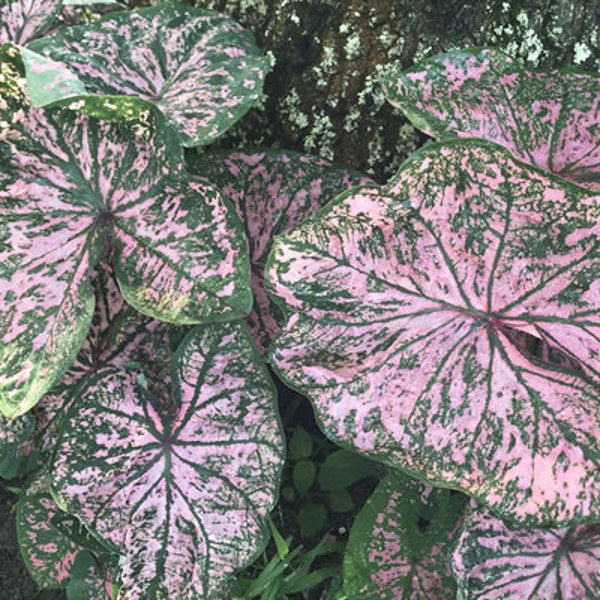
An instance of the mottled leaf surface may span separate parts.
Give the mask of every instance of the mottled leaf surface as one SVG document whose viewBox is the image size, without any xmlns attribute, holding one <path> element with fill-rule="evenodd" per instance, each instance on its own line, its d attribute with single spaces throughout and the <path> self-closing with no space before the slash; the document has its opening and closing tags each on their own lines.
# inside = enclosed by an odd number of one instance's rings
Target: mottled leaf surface
<svg viewBox="0 0 600 600">
<path fill-rule="evenodd" d="M 172 357 L 171 338 L 175 333 L 170 325 L 143 315 L 127 304 L 120 293 L 111 265 L 99 263 L 91 277 L 96 301 L 94 315 L 88 336 L 70 368 L 49 393 L 45 394 L 32 411 L 36 424 L 31 446 L 41 464 L 46 464 L 57 442 L 57 434 L 71 405 L 79 400 L 81 389 L 91 377 L 106 369 L 117 368 L 136 368 L 145 367 L 149 387 L 157 391 L 170 385 L 170 362 Z"/>
<path fill-rule="evenodd" d="M 49 26 L 59 13 L 62 5 L 61 0 L 0 0 L 0 44 L 11 42 L 23 45 L 45 30 Z"/>
<path fill-rule="evenodd" d="M 532 600 L 586 600 L 600 597 L 600 524 L 594 524 L 558 529 L 544 529 L 524 528 L 508 524 L 494 516 L 488 509 L 473 504 L 471 513 L 467 518 L 452 559 L 452 568 L 465 600 L 511 600 L 515 599 Z"/>
<path fill-rule="evenodd" d="M 171 394 L 158 398 L 144 386 L 142 372 L 115 370 L 94 378 L 68 416 L 59 441 L 52 477 L 56 493 L 65 506 L 125 556 L 122 575 L 126 598 L 212 599 L 217 597 L 221 585 L 234 570 L 248 564 L 267 542 L 264 518 L 275 502 L 283 459 L 284 447 L 276 408 L 274 389 L 245 328 L 239 323 L 195 327 L 182 342 L 173 361 L 173 386 Z M 165 413 L 174 398 L 179 410 Z"/>
<path fill-rule="evenodd" d="M 17 504 L 17 512 L 16 517 L 19 546 L 29 573 L 41 588 L 65 586 L 70 576 L 73 563 L 77 554 L 81 549 L 78 545 L 63 534 L 51 523 L 52 519 L 59 509 L 54 500 L 47 491 L 24 495 Z"/>
<path fill-rule="evenodd" d="M 489 49 L 473 49 L 438 55 L 395 77 L 382 81 L 390 103 L 402 110 L 415 126 L 436 138 L 449 134 L 461 137 L 479 137 L 499 143 L 511 150 L 517 157 L 543 169 L 551 171 L 590 189 L 600 190 L 600 80 L 597 75 L 569 70 L 542 72 L 530 71 L 502 52 Z"/>
<path fill-rule="evenodd" d="M 101 256 L 114 262 L 121 292 L 130 304 L 145 314 L 171 322 L 188 323 L 237 318 L 247 312 L 252 302 L 244 237 L 234 213 L 226 207 L 216 189 L 185 174 L 180 145 L 160 137 L 150 124 L 140 131 L 124 124 L 102 122 L 65 110 L 53 111 L 31 108 L 22 87 L 23 79 L 11 47 L 0 64 L 2 71 L 0 110 L 0 309 L 5 318 L 0 326 L 0 411 L 11 417 L 27 411 L 65 372 L 84 341 L 92 317 L 94 300 L 88 274 Z"/>
<path fill-rule="evenodd" d="M 344 590 L 348 598 L 361 598 L 365 600 L 446 600 L 456 596 L 456 586 L 450 570 L 448 555 L 462 521 L 466 497 L 461 494 L 423 484 L 400 473 L 392 472 L 383 479 L 354 521 L 344 558 Z"/>
<path fill-rule="evenodd" d="M 355 171 L 335 165 L 321 158 L 284 151 L 266 151 L 198 154 L 188 157 L 188 164 L 194 172 L 209 179 L 219 186 L 224 196 L 232 203 L 246 230 L 251 264 L 251 284 L 254 297 L 254 308 L 245 319 L 260 350 L 264 352 L 282 324 L 282 314 L 271 302 L 264 288 L 264 267 L 275 235 L 289 231 L 327 202 L 352 186 L 371 181 L 367 177 Z"/>
<path fill-rule="evenodd" d="M 264 78 L 270 67 L 270 62 L 256 46 L 251 36 L 232 20 L 220 14 L 179 4 L 166 3 L 159 6 L 109 15 L 95 21 L 90 25 L 67 28 L 54 35 L 37 41 L 29 46 L 34 50 L 64 63 L 77 74 L 89 93 L 110 96 L 104 103 L 114 105 L 115 114 L 127 115 L 131 108 L 130 100 L 118 96 L 133 96 L 155 105 L 174 122 L 186 145 L 194 146 L 208 143 L 220 135 L 249 110 L 261 93 Z"/>
<path fill-rule="evenodd" d="M 562 525 L 600 518 L 600 455 L 597 442 L 600 431 L 600 202 L 582 188 L 519 162 L 499 146 L 470 139 L 430 145 L 407 161 L 390 189 L 366 188 L 349 192 L 291 233 L 276 239 L 267 267 L 271 289 L 286 308 L 288 320 L 273 348 L 272 361 L 286 382 L 311 397 L 324 430 L 336 440 L 430 480 L 464 490 L 503 515 L 526 524 Z"/>
<path fill-rule="evenodd" d="M 27 93 L 33 106 L 40 107 L 62 99 L 66 96 L 85 94 L 85 88 L 77 76 L 64 65 L 45 56 L 32 51 L 22 46 L 19 50 L 27 78 Z"/>
</svg>

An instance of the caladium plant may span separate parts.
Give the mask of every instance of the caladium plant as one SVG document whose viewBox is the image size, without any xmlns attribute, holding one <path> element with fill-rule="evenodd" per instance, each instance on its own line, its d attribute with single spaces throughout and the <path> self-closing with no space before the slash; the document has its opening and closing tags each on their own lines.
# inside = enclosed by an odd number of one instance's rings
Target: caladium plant
<svg viewBox="0 0 600 600">
<path fill-rule="evenodd" d="M 595 190 L 600 190 L 600 132 L 598 125 L 600 111 L 599 80 L 597 76 L 571 69 L 540 72 L 529 70 L 501 51 L 492 49 L 471 49 L 438 55 L 395 77 L 387 77 L 382 82 L 390 103 L 400 108 L 416 127 L 437 139 L 446 136 L 479 137 L 499 143 L 511 150 L 518 158 Z"/>
<path fill-rule="evenodd" d="M 366 600 L 445 600 L 456 597 L 456 585 L 450 569 L 449 554 L 463 520 L 466 497 L 450 490 L 433 487 L 414 480 L 399 472 L 391 472 L 381 482 L 355 520 L 348 543 L 344 560 L 344 590 L 348 598 L 362 598 Z"/>
<path fill-rule="evenodd" d="M 528 525 L 556 526 L 600 519 L 600 458 L 597 441 L 600 430 L 600 199 L 585 189 L 519 162 L 502 147 L 476 140 L 455 140 L 426 147 L 408 159 L 393 182 L 386 188 L 365 187 L 344 194 L 291 233 L 277 238 L 267 265 L 271 289 L 285 308 L 288 320 L 273 349 L 272 360 L 284 380 L 310 397 L 324 430 L 336 440 L 437 483 L 462 489 L 501 515 Z M 531 352 L 523 340 L 531 339 L 546 352 Z"/>
<path fill-rule="evenodd" d="M 4 51 L 1 116 L 5 125 L 0 148 L 0 224 L 1 230 L 0 305 L 6 317 L 2 332 L 0 387 L 0 410 L 7 416 L 17 416 L 32 407 L 66 370 L 85 339 L 93 311 L 93 293 L 88 280 L 89 271 L 100 259 L 113 260 L 121 292 L 130 304 L 146 314 L 179 324 L 236 318 L 246 313 L 253 299 L 248 286 L 249 270 L 244 238 L 232 213 L 223 202 L 219 192 L 207 183 L 190 177 L 184 169 L 181 147 L 158 135 L 158 130 L 149 125 L 143 133 L 119 123 L 104 122 L 64 109 L 55 111 L 33 108 L 28 102 L 14 49 L 9 47 Z"/>
<path fill-rule="evenodd" d="M 600 277 L 600 201 L 598 195 L 598 78 L 580 73 L 532 73 L 493 49 L 446 54 L 385 83 L 387 95 L 420 127 L 441 140 L 414 154 L 385 187 L 314 157 L 258 149 L 198 154 L 190 148 L 214 141 L 256 101 L 271 63 L 237 24 L 220 14 L 167 2 L 154 7 L 112 14 L 24 46 L 0 45 L 0 474 L 11 477 L 23 463 L 30 470 L 18 508 L 19 537 L 28 566 L 41 586 L 65 586 L 71 599 L 225 600 L 233 574 L 260 554 L 267 541 L 266 517 L 276 502 L 284 450 L 273 385 L 260 356 L 265 354 L 286 383 L 310 396 L 324 431 L 336 441 L 420 478 L 391 470 L 358 517 L 347 547 L 344 590 L 348 598 L 459 597 L 468 598 L 596 594 L 597 524 L 600 520 Z M 36 34 L 31 24 L 2 26 L 0 41 L 23 43 Z M 524 562 L 521 553 L 530 540 L 552 556 Z M 457 489 L 475 498 L 459 535 L 466 498 Z M 530 577 L 510 578 L 513 564 L 523 565 Z M 275 538 L 282 561 L 286 542 Z M 460 534 L 451 564 L 449 549 Z"/>
<path fill-rule="evenodd" d="M 260 95 L 264 78 L 270 67 L 270 60 L 258 50 L 251 36 L 232 20 L 214 12 L 168 2 L 158 6 L 108 15 L 89 25 L 63 29 L 54 35 L 32 42 L 28 48 L 64 63 L 77 75 L 89 94 L 110 97 L 100 105 L 70 91 L 64 94 L 69 104 L 80 100 L 80 108 L 86 108 L 92 112 L 100 110 L 103 117 L 113 111 L 116 117 L 147 111 L 149 105 L 155 106 L 174 123 L 186 146 L 195 146 L 208 143 L 221 135 L 251 107 Z"/>
<path fill-rule="evenodd" d="M 143 371 L 115 369 L 105 371 L 93 378 L 81 393 L 81 401 L 71 406 L 59 439 L 51 479 L 60 503 L 124 557 L 122 580 L 128 598 L 196 597 L 212 599 L 233 570 L 251 561 L 265 544 L 265 518 L 275 501 L 283 454 L 279 422 L 274 402 L 274 389 L 247 332 L 241 324 L 228 324 L 195 327 L 183 340 L 173 360 L 172 388 L 160 398 L 146 385 Z"/>
</svg>

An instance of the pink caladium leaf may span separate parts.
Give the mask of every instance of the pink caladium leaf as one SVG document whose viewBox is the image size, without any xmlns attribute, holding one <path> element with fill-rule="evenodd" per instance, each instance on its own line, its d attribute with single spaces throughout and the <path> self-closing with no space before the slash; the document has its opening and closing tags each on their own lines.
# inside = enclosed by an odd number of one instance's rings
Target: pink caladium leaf
<svg viewBox="0 0 600 600">
<path fill-rule="evenodd" d="M 466 496 L 447 489 L 435 488 L 412 479 L 399 472 L 391 472 L 381 482 L 354 521 L 344 556 L 344 590 L 348 598 L 361 598 L 365 600 L 446 600 L 456 596 L 456 587 L 449 565 L 449 552 L 463 519 Z"/>
<path fill-rule="evenodd" d="M 60 510 L 51 495 L 47 492 L 40 491 L 36 493 L 27 494 L 21 498 L 17 504 L 17 512 L 16 516 L 18 540 L 22 555 L 28 570 L 38 585 L 43 588 L 64 587 L 69 579 L 73 563 L 78 553 L 82 548 L 59 531 L 52 523 L 52 519 Z"/>
<path fill-rule="evenodd" d="M 464 600 L 509 600 L 525 598 L 529 600 L 580 599 L 600 598 L 600 524 L 591 524 L 559 529 L 547 529 L 525 528 L 502 521 L 485 508 L 473 503 L 471 513 L 466 519 L 463 530 L 452 558 L 452 568 Z"/>
<path fill-rule="evenodd" d="M 271 289 L 285 308 L 289 320 L 274 344 L 272 362 L 287 383 L 312 399 L 324 431 L 333 438 L 426 479 L 463 490 L 502 515 L 528 525 L 562 525 L 598 519 L 600 515 L 600 316 L 600 200 L 584 189 L 518 161 L 502 147 L 480 141 L 455 139 L 444 144 L 431 144 L 408 159 L 390 188 L 366 187 L 346 193 L 293 232 L 276 239 L 267 266 Z"/>
<path fill-rule="evenodd" d="M 212 599 L 233 571 L 251 562 L 269 538 L 263 521 L 275 502 L 284 453 L 282 434 L 276 407 L 274 388 L 248 333 L 240 322 L 195 327 L 184 339 L 173 360 L 173 384 L 171 394 L 158 398 L 144 385 L 144 372 L 114 369 L 93 378 L 67 416 L 58 444 L 52 475 L 53 487 L 62 504 L 125 557 L 121 574 L 126 598 Z M 170 407 L 174 398 L 178 410 L 165 413 L 164 406 Z"/>
<path fill-rule="evenodd" d="M 27 43 L 38 35 L 44 32 L 59 14 L 62 4 L 62 0 L 0 0 L 0 45 L 7 42 L 11 42 L 22 45 Z"/>
<path fill-rule="evenodd" d="M 225 196 L 233 205 L 245 228 L 248 241 L 251 266 L 251 284 L 254 297 L 254 308 L 245 319 L 260 350 L 263 354 L 282 324 L 282 314 L 271 302 L 264 288 L 264 268 L 274 235 L 289 231 L 330 200 L 349 188 L 362 183 L 373 182 L 369 178 L 353 170 L 333 164 L 320 158 L 288 151 L 268 150 L 246 152 L 197 154 L 188 157 L 188 165 L 196 174 L 205 176 L 219 186 Z"/>
<path fill-rule="evenodd" d="M 37 453 L 37 461 L 46 465 L 56 444 L 56 437 L 65 416 L 73 402 L 79 401 L 80 391 L 90 377 L 110 368 L 135 368 L 144 367 L 148 374 L 148 385 L 157 393 L 170 385 L 170 363 L 175 343 L 171 339 L 180 334 L 168 324 L 143 315 L 128 305 L 121 295 L 110 264 L 100 263 L 91 275 L 96 301 L 94 315 L 88 336 L 70 368 L 56 385 L 38 403 L 33 410 L 36 426 L 32 437 L 31 450 Z"/>
<path fill-rule="evenodd" d="M 217 189 L 186 174 L 180 145 L 172 138 L 163 138 L 151 124 L 139 131 L 124 124 L 102 122 L 67 110 L 52 111 L 31 108 L 22 87 L 22 77 L 12 48 L 7 49 L 0 64 L 2 71 L 0 113 L 0 309 L 5 318 L 0 326 L 0 410 L 7 416 L 16 416 L 31 408 L 67 369 L 84 341 L 91 322 L 94 300 L 89 280 L 90 269 L 102 258 L 113 261 L 120 290 L 128 303 L 149 316 L 180 324 L 227 320 L 243 316 L 252 304 L 245 239 L 234 213 L 225 206 Z"/>
<path fill-rule="evenodd" d="M 511 150 L 520 159 L 555 173 L 591 189 L 600 190 L 600 130 L 597 125 L 600 111 L 600 77 L 571 69 L 542 72 L 530 71 L 502 52 L 491 49 L 472 49 L 438 55 L 396 77 L 387 78 L 382 82 L 389 101 L 402 110 L 415 126 L 436 139 L 448 134 L 463 137 L 480 137 L 500 144 Z"/>
<path fill-rule="evenodd" d="M 126 116 L 137 105 L 126 96 L 140 98 L 139 106 L 153 104 L 172 120 L 187 146 L 202 145 L 214 140 L 245 114 L 261 94 L 264 77 L 270 69 L 270 60 L 260 52 L 250 34 L 232 20 L 218 13 L 174 3 L 165 3 L 158 6 L 108 15 L 88 25 L 63 29 L 54 35 L 30 44 L 30 49 L 65 63 L 80 79 L 90 94 L 105 95 L 104 109 L 112 107 L 116 115 Z"/>
</svg>

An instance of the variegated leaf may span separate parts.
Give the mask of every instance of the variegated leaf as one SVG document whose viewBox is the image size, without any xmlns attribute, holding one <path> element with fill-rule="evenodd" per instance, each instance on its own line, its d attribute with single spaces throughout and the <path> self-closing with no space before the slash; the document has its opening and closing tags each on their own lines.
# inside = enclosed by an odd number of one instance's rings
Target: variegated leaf
<svg viewBox="0 0 600 600">
<path fill-rule="evenodd" d="M 0 0 L 0 45 L 7 42 L 12 42 L 23 45 L 45 30 L 59 14 L 62 4 L 61 0 Z"/>
<path fill-rule="evenodd" d="M 269 59 L 260 52 L 251 36 L 232 20 L 220 14 L 175 3 L 165 3 L 158 6 L 108 15 L 88 25 L 64 29 L 53 36 L 39 40 L 30 45 L 32 49 L 64 63 L 77 74 L 89 93 L 106 96 L 103 109 L 112 108 L 116 115 L 127 115 L 132 109 L 131 96 L 155 105 L 175 123 L 185 145 L 194 146 L 205 144 L 215 139 L 246 113 L 261 94 L 264 77 L 270 68 Z M 76 97 L 83 103 L 87 102 L 85 97 Z"/>
<path fill-rule="evenodd" d="M 592 524 L 560 529 L 542 529 L 524 528 L 501 521 L 485 508 L 473 504 L 472 513 L 466 519 L 462 534 L 453 555 L 452 568 L 461 591 L 461 597 L 465 600 L 513 600 L 517 599 L 538 600 L 590 600 L 600 597 L 600 524 Z"/>
<path fill-rule="evenodd" d="M 73 403 L 78 401 L 81 389 L 91 377 L 106 369 L 117 368 L 138 368 L 143 366 L 148 374 L 147 382 L 149 387 L 157 393 L 171 385 L 170 366 L 172 355 L 171 339 L 176 333 L 169 324 L 145 316 L 126 304 L 119 290 L 110 264 L 99 263 L 91 276 L 96 300 L 94 315 L 89 333 L 74 362 L 56 386 L 39 401 L 32 411 L 35 417 L 36 427 L 31 446 L 41 464 L 46 464 L 56 444 L 58 431 L 67 412 Z"/>
<path fill-rule="evenodd" d="M 77 554 L 82 548 L 55 528 L 51 521 L 56 512 L 60 510 L 51 496 L 47 491 L 24 495 L 17 504 L 17 532 L 20 549 L 29 572 L 38 585 L 43 588 L 54 587 L 64 587 L 70 578 L 71 570 Z"/>
<path fill-rule="evenodd" d="M 464 490 L 500 514 L 526 524 L 563 525 L 600 518 L 600 302 L 600 199 L 564 180 L 519 163 L 502 147 L 473 140 L 455 140 L 428 146 L 407 161 L 390 189 L 364 188 L 341 197 L 295 231 L 276 240 L 267 266 L 272 289 L 290 317 L 275 345 L 271 360 L 287 383 L 311 397 L 324 430 L 333 438 L 432 481 Z M 524 333 L 537 343 L 523 342 Z"/>
<path fill-rule="evenodd" d="M 473 49 L 438 55 L 396 77 L 384 79 L 383 85 L 390 102 L 401 109 L 415 126 L 436 138 L 449 134 L 461 137 L 479 137 L 499 143 L 511 150 L 517 157 L 543 169 L 551 171 L 591 189 L 600 190 L 600 78 L 596 75 L 570 70 L 542 72 L 530 71 L 499 50 Z"/>
<path fill-rule="evenodd" d="M 143 373 L 115 369 L 93 379 L 82 395 L 82 401 L 71 409 L 59 440 L 52 477 L 56 493 L 65 506 L 125 556 L 122 575 L 125 596 L 131 600 L 145 598 L 212 599 L 232 572 L 250 562 L 267 542 L 264 518 L 274 504 L 283 460 L 284 447 L 276 408 L 274 389 L 247 332 L 240 323 L 195 327 L 181 343 L 173 363 L 173 388 L 170 395 L 158 398 L 144 386 Z M 162 411 L 173 399 L 179 408 L 172 418 Z"/>
<path fill-rule="evenodd" d="M 94 301 L 88 273 L 102 255 L 107 261 L 114 257 L 120 289 L 128 302 L 143 313 L 171 322 L 188 323 L 237 318 L 248 312 L 252 301 L 244 237 L 233 214 L 221 200 L 220 193 L 206 183 L 191 179 L 185 174 L 180 145 L 160 136 L 151 124 L 139 131 L 123 124 L 101 122 L 67 110 L 53 111 L 30 108 L 22 87 L 23 79 L 12 48 L 5 49 L 2 70 L 0 115 L 0 308 L 6 320 L 0 325 L 0 410 L 7 416 L 19 415 L 29 409 L 63 374 L 82 345 L 90 325 Z"/>
<path fill-rule="evenodd" d="M 331 199 L 352 186 L 371 181 L 367 177 L 349 169 L 334 165 L 323 159 L 287 151 L 262 151 L 198 154 L 188 157 L 188 166 L 199 175 L 205 176 L 219 186 L 223 194 L 233 205 L 245 228 L 248 240 L 251 265 L 251 283 L 254 296 L 254 306 L 246 321 L 260 350 L 264 352 L 282 324 L 281 313 L 270 301 L 264 288 L 264 267 L 274 236 L 292 229 Z"/>
<path fill-rule="evenodd" d="M 344 590 L 348 598 L 360 598 L 366 600 L 445 600 L 456 597 L 456 588 L 449 565 L 449 552 L 463 519 L 466 497 L 446 489 L 434 488 L 414 480 L 399 472 L 392 472 L 384 478 L 354 521 L 344 556 Z"/>
</svg>

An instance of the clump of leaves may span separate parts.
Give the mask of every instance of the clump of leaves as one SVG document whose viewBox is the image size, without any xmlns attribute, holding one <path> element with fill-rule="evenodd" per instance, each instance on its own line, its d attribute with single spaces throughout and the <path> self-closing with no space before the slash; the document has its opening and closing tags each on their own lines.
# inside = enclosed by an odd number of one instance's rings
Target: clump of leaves
<svg viewBox="0 0 600 600">
<path fill-rule="evenodd" d="M 64 587 L 76 598 L 294 598 L 328 584 L 328 597 L 401 598 L 486 597 L 490 585 L 508 598 L 532 592 L 595 594 L 593 551 L 600 517 L 600 345 L 600 203 L 598 197 L 598 78 L 580 73 L 530 73 L 497 50 L 473 50 L 441 56 L 383 83 L 389 98 L 438 141 L 413 154 L 386 186 L 312 156 L 260 150 L 197 154 L 188 149 L 213 142 L 258 99 L 270 62 L 236 23 L 212 12 L 172 3 L 105 16 L 86 26 L 63 29 L 26 47 L 0 45 L 0 333 L 0 475 L 29 474 L 18 508 L 19 535 L 26 562 L 41 586 Z M 321 454 L 314 436 L 298 422 L 286 422 L 291 450 L 283 493 L 286 502 L 304 501 L 294 519 L 305 538 L 325 527 L 329 513 L 356 513 L 351 486 L 374 470 L 371 458 L 393 466 L 355 522 L 345 559 L 343 593 L 339 565 L 323 566 L 321 559 L 343 548 L 323 543 L 305 552 L 271 528 L 276 555 L 261 555 L 268 541 L 268 515 L 277 500 L 285 451 L 274 386 L 262 359 L 265 355 L 286 384 L 310 397 L 325 435 L 345 447 Z M 0 42 L 22 43 L 45 29 L 54 10 L 32 11 L 31 19 L 11 18 L 0 32 Z M 522 547 L 529 539 L 553 556 L 522 563 Z M 515 563 L 528 568 L 532 577 L 510 578 Z M 22 17 L 26 4 L 12 2 L 0 7 Z M 464 494 L 473 498 L 463 523 Z"/>
<path fill-rule="evenodd" d="M 595 114 L 599 93 L 598 78 L 580 73 L 531 74 L 497 51 L 474 50 L 439 56 L 384 83 L 388 96 L 417 126 L 440 140 L 413 154 L 387 186 L 365 186 L 342 195 L 294 231 L 277 239 L 267 263 L 270 290 L 286 314 L 286 323 L 271 349 L 271 362 L 285 382 L 310 397 L 323 430 L 335 440 L 414 475 L 430 484 L 462 490 L 483 504 L 499 531 L 504 518 L 516 535 L 499 533 L 497 542 L 481 538 L 475 516 L 466 520 L 452 565 L 445 558 L 435 563 L 436 576 L 419 577 L 418 533 L 410 516 L 417 494 L 395 491 L 390 478 L 384 482 L 355 524 L 347 554 L 345 584 L 348 597 L 359 594 L 365 598 L 441 597 L 454 595 L 453 573 L 461 597 L 486 597 L 500 590 L 511 598 L 543 590 L 544 598 L 576 592 L 591 597 L 599 593 L 592 563 L 564 554 L 572 569 L 564 572 L 558 553 L 546 567 L 531 563 L 531 579 L 511 578 L 521 568 L 509 556 L 505 569 L 497 569 L 507 546 L 521 534 L 560 542 L 592 535 L 600 518 L 597 441 L 600 431 L 598 342 L 600 331 L 600 203 L 596 194 L 598 140 Z M 438 530 L 430 544 L 446 544 L 446 558 L 451 540 Z M 430 494 L 448 493 L 421 484 L 424 507 Z M 551 563 L 562 571 L 551 575 Z"/>
</svg>

